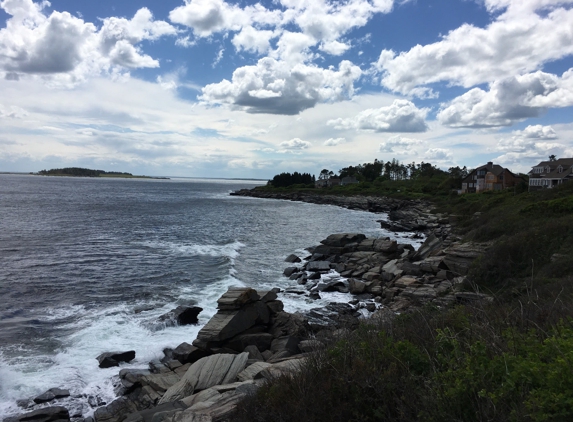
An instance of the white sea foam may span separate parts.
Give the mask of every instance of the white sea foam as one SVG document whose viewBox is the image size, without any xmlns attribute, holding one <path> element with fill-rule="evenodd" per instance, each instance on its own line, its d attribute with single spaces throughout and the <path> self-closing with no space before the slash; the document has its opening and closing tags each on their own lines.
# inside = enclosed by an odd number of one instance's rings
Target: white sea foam
<svg viewBox="0 0 573 422">
<path fill-rule="evenodd" d="M 185 244 L 180 244 L 172 242 L 148 241 L 146 242 L 142 242 L 143 246 L 149 247 L 154 249 L 167 250 L 177 254 L 192 256 L 196 255 L 198 256 L 203 255 L 217 257 L 222 256 L 232 258 L 236 258 L 239 256 L 239 252 L 245 245 L 238 241 L 222 245 L 200 244 L 193 243 Z"/>
</svg>

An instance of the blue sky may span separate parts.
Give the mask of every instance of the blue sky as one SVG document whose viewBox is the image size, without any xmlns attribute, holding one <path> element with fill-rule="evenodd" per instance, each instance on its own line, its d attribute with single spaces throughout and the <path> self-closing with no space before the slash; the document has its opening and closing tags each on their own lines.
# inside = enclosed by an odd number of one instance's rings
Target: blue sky
<svg viewBox="0 0 573 422">
<path fill-rule="evenodd" d="M 520 172 L 551 155 L 573 157 L 573 0 L 353 0 L 344 2 L 321 0 L 227 1 L 221 0 L 114 1 L 60 0 L 51 1 L 0 0 L 0 171 L 36 171 L 46 168 L 78 166 L 153 175 L 268 178 L 281 171 L 302 171 L 317 174 L 324 167 L 335 171 L 348 165 L 395 158 L 404 162 L 430 162 L 444 168 L 456 165 L 474 167 L 491 160 Z"/>
</svg>

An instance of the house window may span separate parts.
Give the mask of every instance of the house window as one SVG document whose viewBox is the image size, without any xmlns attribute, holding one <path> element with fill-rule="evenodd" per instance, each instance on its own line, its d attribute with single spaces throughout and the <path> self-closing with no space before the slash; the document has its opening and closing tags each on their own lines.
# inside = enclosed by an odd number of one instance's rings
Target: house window
<svg viewBox="0 0 573 422">
<path fill-rule="evenodd" d="M 560 165 L 557 169 L 558 173 L 562 173 L 563 171 L 563 167 L 561 166 Z"/>
</svg>

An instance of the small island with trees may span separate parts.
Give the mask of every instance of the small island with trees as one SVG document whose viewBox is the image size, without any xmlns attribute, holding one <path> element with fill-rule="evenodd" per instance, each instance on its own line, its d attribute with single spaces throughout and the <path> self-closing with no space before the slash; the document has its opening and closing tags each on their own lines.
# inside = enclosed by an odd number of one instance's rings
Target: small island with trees
<svg viewBox="0 0 573 422">
<path fill-rule="evenodd" d="M 36 175 L 47 176 L 54 176 L 77 177 L 102 177 L 125 178 L 161 179 L 169 179 L 165 177 L 140 176 L 125 172 L 110 172 L 102 170 L 97 170 L 75 167 L 67 167 L 67 168 L 44 170 L 39 171 Z"/>
</svg>

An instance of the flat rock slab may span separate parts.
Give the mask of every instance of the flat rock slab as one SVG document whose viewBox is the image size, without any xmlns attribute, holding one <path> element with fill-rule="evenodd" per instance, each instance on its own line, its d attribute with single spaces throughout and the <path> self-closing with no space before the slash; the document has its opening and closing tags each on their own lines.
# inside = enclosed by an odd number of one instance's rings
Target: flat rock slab
<svg viewBox="0 0 573 422">
<path fill-rule="evenodd" d="M 308 263 L 306 270 L 312 272 L 319 272 L 326 271 L 326 272 L 330 271 L 330 264 L 332 264 L 328 261 L 313 261 Z"/>
<path fill-rule="evenodd" d="M 219 310 L 198 333 L 195 345 L 200 344 L 207 344 L 211 342 L 221 342 L 232 338 L 246 330 L 252 327 L 257 323 L 267 324 L 270 319 L 270 312 L 266 304 L 260 301 L 258 301 L 247 305 L 238 310 Z"/>
<path fill-rule="evenodd" d="M 110 352 L 104 353 L 100 355 L 96 358 L 98 360 L 100 368 L 108 368 L 118 366 L 120 362 L 129 362 L 134 359 L 136 354 L 135 351 L 128 351 L 124 352 Z"/>
<path fill-rule="evenodd" d="M 180 381 L 168 389 L 159 402 L 162 403 L 179 400 L 185 397 L 192 395 L 194 391 L 207 389 L 216 385 L 227 384 L 235 380 L 238 374 L 245 368 L 248 357 L 248 353 L 242 353 L 238 355 L 223 354 L 212 355 L 201 359 L 193 364 L 191 366 Z"/>
<path fill-rule="evenodd" d="M 271 364 L 266 362 L 256 362 L 246 368 L 240 373 L 239 373 L 237 377 L 239 381 L 243 381 L 252 380 L 262 371 L 267 368 L 271 366 Z"/>
<path fill-rule="evenodd" d="M 53 388 L 49 390 L 33 399 L 36 404 L 46 403 L 56 399 L 68 397 L 70 396 L 69 390 L 62 389 L 58 388 Z"/>
<path fill-rule="evenodd" d="M 249 288 L 229 288 L 229 290 L 218 299 L 218 309 L 223 310 L 235 310 L 239 309 L 245 305 L 252 302 L 259 300 L 259 296 L 256 290 Z"/>
</svg>

